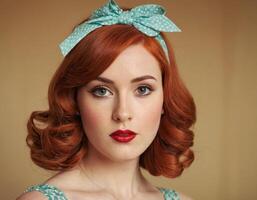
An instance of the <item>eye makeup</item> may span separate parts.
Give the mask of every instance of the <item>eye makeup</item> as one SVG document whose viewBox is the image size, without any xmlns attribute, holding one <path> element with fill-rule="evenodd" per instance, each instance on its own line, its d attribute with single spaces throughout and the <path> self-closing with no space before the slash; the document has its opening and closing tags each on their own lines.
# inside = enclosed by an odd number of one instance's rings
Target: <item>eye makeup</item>
<svg viewBox="0 0 257 200">
<path fill-rule="evenodd" d="M 111 94 L 113 94 L 109 88 L 108 90 L 108 87 L 102 84 L 101 84 L 99 85 L 98 85 L 89 90 L 90 93 L 94 96 L 98 98 L 98 97 L 102 98 L 103 97 L 107 97 L 107 96 L 103 94 L 104 95 L 99 94 L 99 92 L 103 91 L 107 91 Z M 154 90 L 152 86 L 148 84 L 143 84 L 137 87 L 137 91 L 139 91 L 137 96 L 142 96 L 142 97 L 150 95 Z"/>
</svg>

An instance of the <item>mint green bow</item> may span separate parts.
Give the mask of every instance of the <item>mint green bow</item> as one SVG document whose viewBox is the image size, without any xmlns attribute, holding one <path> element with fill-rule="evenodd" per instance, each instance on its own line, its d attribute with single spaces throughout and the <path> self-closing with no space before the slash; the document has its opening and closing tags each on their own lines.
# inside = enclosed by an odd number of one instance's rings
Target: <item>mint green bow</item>
<svg viewBox="0 0 257 200">
<path fill-rule="evenodd" d="M 85 22 L 76 27 L 74 30 L 59 46 L 63 55 L 66 56 L 77 43 L 92 31 L 98 28 L 106 25 L 121 24 L 127 24 L 132 25 L 140 31 L 145 34 L 149 36 L 154 37 L 160 43 L 166 54 L 167 58 L 169 58 L 168 54 L 168 50 L 164 40 L 160 34 L 161 31 L 166 32 L 182 32 L 170 19 L 165 16 L 165 9 L 159 5 L 153 4 L 140 5 L 128 11 L 124 11 L 116 4 L 114 0 L 110 0 L 107 4 L 93 12 L 88 21 Z"/>
</svg>

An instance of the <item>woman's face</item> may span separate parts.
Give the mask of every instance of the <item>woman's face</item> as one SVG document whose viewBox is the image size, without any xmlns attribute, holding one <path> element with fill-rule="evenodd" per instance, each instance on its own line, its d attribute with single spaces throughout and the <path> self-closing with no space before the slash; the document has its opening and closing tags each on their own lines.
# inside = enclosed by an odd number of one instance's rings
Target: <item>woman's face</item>
<svg viewBox="0 0 257 200">
<path fill-rule="evenodd" d="M 114 161 L 119 161 L 138 158 L 147 148 L 151 144 L 155 137 L 159 127 L 162 110 L 163 98 L 162 77 L 158 62 L 142 45 L 133 45 L 124 50 L 104 72 L 98 76 L 98 80 L 93 80 L 83 87 L 79 89 L 77 98 L 83 126 L 84 130 L 89 142 L 89 153 L 97 154 Z M 129 142 L 125 143 L 116 142 L 109 134 L 120 129 L 130 130 L 138 134 L 135 138 Z M 144 77 L 146 78 L 139 81 L 131 81 L 137 78 Z M 114 83 L 110 83 L 104 82 L 108 79 Z"/>
</svg>

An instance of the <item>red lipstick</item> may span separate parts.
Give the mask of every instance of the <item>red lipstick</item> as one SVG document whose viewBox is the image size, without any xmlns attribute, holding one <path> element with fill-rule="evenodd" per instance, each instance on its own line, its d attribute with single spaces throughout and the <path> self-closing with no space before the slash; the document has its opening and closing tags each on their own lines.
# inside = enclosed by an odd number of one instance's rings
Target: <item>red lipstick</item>
<svg viewBox="0 0 257 200">
<path fill-rule="evenodd" d="M 117 141 L 122 143 L 126 143 L 130 141 L 136 137 L 136 133 L 132 131 L 128 130 L 118 130 L 109 135 L 113 138 L 113 139 Z"/>
</svg>

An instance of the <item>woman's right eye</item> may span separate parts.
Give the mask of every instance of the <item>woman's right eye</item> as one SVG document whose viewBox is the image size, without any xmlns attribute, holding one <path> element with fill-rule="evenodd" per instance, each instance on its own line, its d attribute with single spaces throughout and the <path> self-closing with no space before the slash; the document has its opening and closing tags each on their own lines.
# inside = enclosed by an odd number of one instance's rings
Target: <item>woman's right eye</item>
<svg viewBox="0 0 257 200">
<path fill-rule="evenodd" d="M 105 95 L 107 90 L 109 92 L 110 92 L 107 88 L 100 86 L 98 86 L 94 88 L 90 91 L 94 96 L 99 97 L 105 97 L 108 95 Z"/>
</svg>

